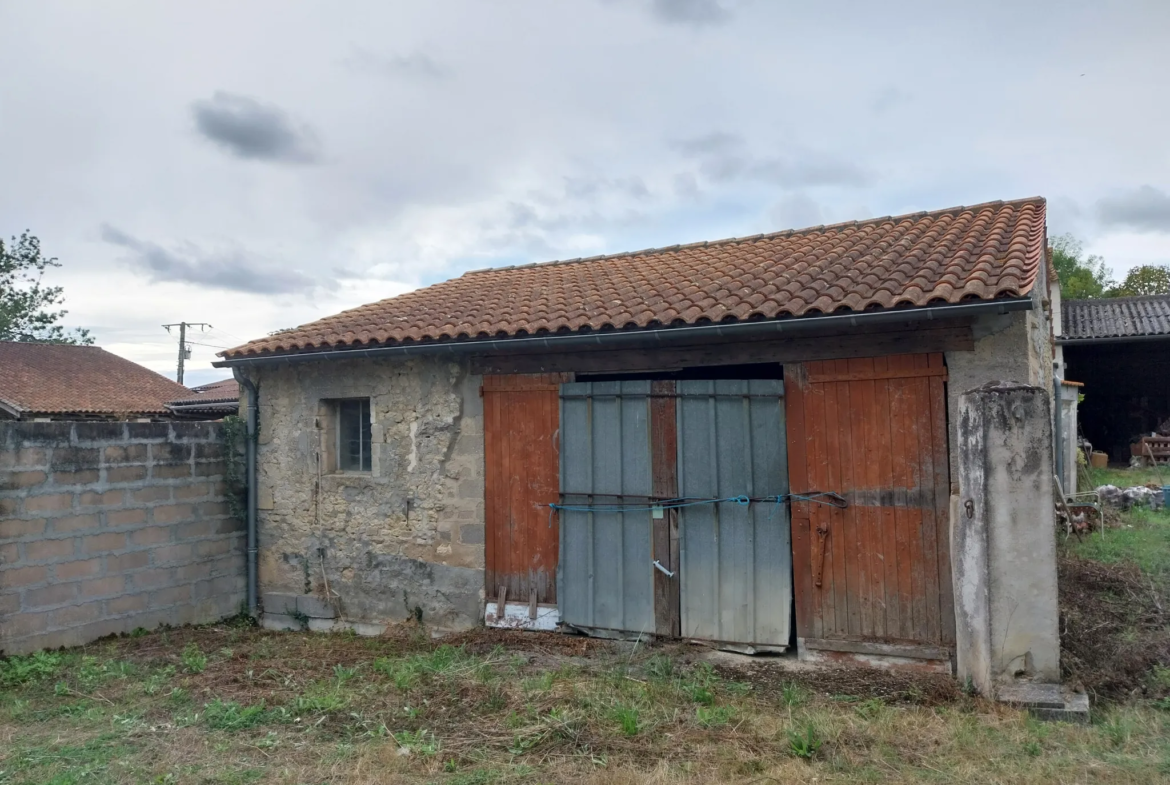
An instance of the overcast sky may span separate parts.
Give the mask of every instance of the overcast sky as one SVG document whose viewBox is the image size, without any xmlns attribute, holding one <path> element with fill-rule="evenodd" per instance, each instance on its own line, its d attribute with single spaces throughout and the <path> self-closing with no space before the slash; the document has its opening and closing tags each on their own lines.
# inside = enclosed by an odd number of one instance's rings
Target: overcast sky
<svg viewBox="0 0 1170 785">
<path fill-rule="evenodd" d="M 87 2 L 0 0 L 0 236 L 30 229 L 65 266 L 52 277 L 66 288 L 69 325 L 90 327 L 102 347 L 172 375 L 176 346 L 159 325 L 180 320 L 210 322 L 215 329 L 198 335 L 188 385 L 223 377 L 208 365 L 219 348 L 482 267 L 582 256 L 1033 195 L 1048 197 L 1050 233 L 1073 232 L 1120 275 L 1135 264 L 1170 261 L 1170 2 L 785 2 L 770 0 L 429 0 L 425 2 Z"/>
</svg>

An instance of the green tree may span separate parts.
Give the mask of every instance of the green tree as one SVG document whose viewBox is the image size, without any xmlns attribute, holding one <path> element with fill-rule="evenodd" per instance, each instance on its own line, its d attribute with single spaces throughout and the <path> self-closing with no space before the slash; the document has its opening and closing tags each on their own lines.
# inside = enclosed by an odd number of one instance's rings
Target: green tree
<svg viewBox="0 0 1170 785">
<path fill-rule="evenodd" d="M 1170 294 L 1170 266 L 1164 265 L 1141 265 L 1131 269 L 1122 283 L 1110 289 L 1105 295 L 1111 297 L 1123 297 L 1162 294 Z"/>
<path fill-rule="evenodd" d="M 67 330 L 57 322 L 68 312 L 63 309 L 53 310 L 64 301 L 62 286 L 46 286 L 41 282 L 47 268 L 61 266 L 57 259 L 44 256 L 38 238 L 26 231 L 18 237 L 12 237 L 8 246 L 0 238 L 0 340 L 79 344 L 92 344 L 94 340 L 86 329 Z"/>
<path fill-rule="evenodd" d="M 1065 234 L 1052 238 L 1053 260 L 1061 286 L 1062 297 L 1066 299 L 1083 299 L 1104 297 L 1114 284 L 1109 275 L 1109 271 L 1101 257 L 1094 255 L 1085 256 L 1082 243 L 1070 234 Z"/>
</svg>

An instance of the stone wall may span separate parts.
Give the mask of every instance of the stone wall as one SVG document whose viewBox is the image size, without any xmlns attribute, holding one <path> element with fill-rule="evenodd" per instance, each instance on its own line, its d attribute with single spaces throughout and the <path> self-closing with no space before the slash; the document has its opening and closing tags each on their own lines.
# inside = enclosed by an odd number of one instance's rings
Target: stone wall
<svg viewBox="0 0 1170 785">
<path fill-rule="evenodd" d="M 250 369 L 259 386 L 258 492 L 261 600 L 268 626 L 294 626 L 298 616 L 339 619 L 338 625 L 370 629 L 413 616 L 438 629 L 465 629 L 482 619 L 484 546 L 483 422 L 480 378 L 469 373 L 466 364 L 438 357 L 398 360 L 339 360 Z M 367 397 L 371 402 L 373 468 L 367 473 L 335 471 L 330 464 L 336 400 Z"/>
<path fill-rule="evenodd" d="M 8 654 L 86 643 L 102 636 L 158 626 L 212 621 L 239 612 L 245 589 L 243 526 L 229 514 L 223 495 L 224 467 L 219 425 L 211 423 L 134 423 L 0 422 L 0 650 Z"/>
</svg>

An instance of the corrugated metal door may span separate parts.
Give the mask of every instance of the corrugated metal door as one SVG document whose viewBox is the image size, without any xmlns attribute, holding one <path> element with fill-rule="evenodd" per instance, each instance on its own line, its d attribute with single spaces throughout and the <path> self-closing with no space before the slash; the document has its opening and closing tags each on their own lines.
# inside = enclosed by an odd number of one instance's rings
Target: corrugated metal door
<svg viewBox="0 0 1170 785">
<path fill-rule="evenodd" d="M 949 555 L 949 482 L 944 382 L 946 371 L 941 353 L 816 362 L 787 366 L 788 433 L 793 491 L 832 490 L 841 493 L 849 503 L 846 509 L 793 501 L 793 522 L 798 634 L 806 648 L 936 659 L 947 658 L 955 638 Z"/>
<path fill-rule="evenodd" d="M 508 602 L 530 603 L 534 591 L 537 603 L 555 603 L 558 536 L 556 519 L 550 520 L 548 505 L 558 500 L 559 460 L 557 444 L 560 374 L 485 376 L 483 380 L 485 465 L 485 545 L 486 591 L 493 601 L 504 588 Z"/>
<path fill-rule="evenodd" d="M 684 637 L 745 645 L 755 649 L 784 649 L 789 643 L 792 594 L 791 554 L 788 512 L 786 503 L 724 501 L 683 506 L 679 510 L 681 601 L 681 630 Z M 783 497 L 788 491 L 783 381 L 777 380 L 678 381 L 678 495 L 685 499 L 711 499 Z"/>
<path fill-rule="evenodd" d="M 561 468 L 561 496 L 565 505 L 592 509 L 561 510 L 561 550 L 558 599 L 563 622 L 579 628 L 653 634 L 655 630 L 651 546 L 651 513 L 645 510 L 625 512 L 611 510 L 628 506 L 645 508 L 652 494 L 650 443 L 650 381 L 568 383 L 561 386 L 562 459 Z"/>
</svg>

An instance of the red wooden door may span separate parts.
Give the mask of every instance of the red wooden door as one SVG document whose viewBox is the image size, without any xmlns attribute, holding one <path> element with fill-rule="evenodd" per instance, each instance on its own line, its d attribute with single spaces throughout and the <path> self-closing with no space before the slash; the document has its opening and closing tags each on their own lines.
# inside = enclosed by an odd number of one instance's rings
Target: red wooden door
<svg viewBox="0 0 1170 785">
<path fill-rule="evenodd" d="M 495 600 L 504 587 L 508 601 L 528 603 L 534 591 L 538 603 L 555 603 L 559 532 L 556 516 L 550 516 L 549 504 L 559 501 L 559 386 L 563 378 L 561 374 L 537 374 L 529 375 L 485 375 L 483 382 L 485 461 L 485 550 L 486 588 L 489 598 Z"/>
<path fill-rule="evenodd" d="M 942 659 L 954 645 L 954 620 L 949 554 L 949 481 L 943 357 L 938 353 L 812 362 L 785 366 L 791 492 L 836 491 L 849 501 L 845 510 L 794 499 L 792 516 L 797 633 L 806 648 Z"/>
</svg>

